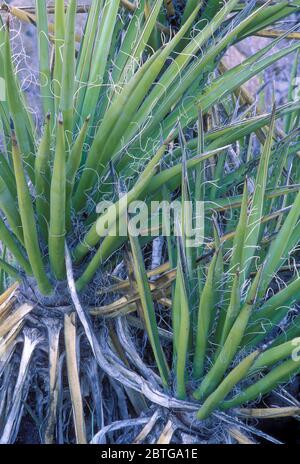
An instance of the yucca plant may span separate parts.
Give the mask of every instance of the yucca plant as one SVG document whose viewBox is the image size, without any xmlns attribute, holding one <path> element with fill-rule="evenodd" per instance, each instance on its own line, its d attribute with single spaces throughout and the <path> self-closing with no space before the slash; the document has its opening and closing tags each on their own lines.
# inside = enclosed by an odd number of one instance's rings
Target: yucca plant
<svg viewBox="0 0 300 464">
<path fill-rule="evenodd" d="M 298 278 L 293 279 L 290 262 L 297 262 L 297 245 L 299 238 L 299 144 L 297 127 L 300 103 L 292 100 L 268 113 L 253 115 L 251 109 L 239 113 L 238 89 L 248 80 L 283 57 L 297 53 L 300 45 L 298 41 L 274 52 L 274 46 L 290 35 L 290 31 L 278 36 L 256 54 L 229 70 L 222 69 L 221 56 L 235 43 L 300 10 L 300 1 L 273 4 L 251 1 L 244 4 L 238 0 L 203 2 L 187 1 L 178 15 L 179 29 L 171 29 L 175 2 L 141 0 L 136 4 L 114 0 L 93 0 L 89 7 L 78 7 L 76 0 L 60 1 L 48 9 L 45 0 L 37 0 L 32 12 L 4 5 L 5 14 L 37 26 L 43 127 L 35 127 L 19 82 L 11 50 L 10 21 L 0 25 L 0 77 L 5 83 L 7 100 L 1 103 L 0 236 L 3 248 L 0 261 L 2 293 L 0 311 L 0 443 L 16 442 L 23 417 L 31 417 L 42 443 L 103 442 L 109 432 L 120 431 L 112 440 L 141 443 L 151 434 L 161 443 L 193 434 L 195 440 L 213 441 L 216 424 L 220 440 L 249 441 L 241 430 L 266 437 L 260 430 L 243 424 L 239 417 L 299 414 L 298 406 L 266 411 L 239 408 L 288 380 L 300 367 L 299 361 L 290 359 L 298 331 L 297 321 L 290 319 L 290 305 L 296 303 L 300 287 Z M 184 231 L 193 209 L 174 221 L 164 244 L 153 229 L 147 227 L 141 240 L 129 226 L 125 235 L 115 233 L 102 237 L 101 231 L 120 223 L 127 215 L 127 206 L 140 199 L 147 203 L 174 200 L 204 203 L 205 218 L 204 243 L 189 248 Z M 81 10 L 89 12 L 82 37 L 76 31 L 76 17 Z M 114 201 L 100 216 L 95 207 L 102 200 Z M 278 118 L 285 118 L 287 134 L 275 127 Z M 164 215 L 152 213 L 158 217 L 157 230 L 164 230 Z M 284 289 L 277 278 L 284 271 L 287 276 Z M 147 252 L 152 252 L 152 270 L 148 269 Z M 236 143 L 240 149 L 240 157 L 233 151 Z"/>
</svg>

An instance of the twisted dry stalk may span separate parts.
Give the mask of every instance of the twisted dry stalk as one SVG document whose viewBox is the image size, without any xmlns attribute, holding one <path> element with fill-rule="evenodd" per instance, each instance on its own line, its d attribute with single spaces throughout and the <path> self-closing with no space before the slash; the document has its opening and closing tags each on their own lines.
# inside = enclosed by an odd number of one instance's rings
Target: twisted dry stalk
<svg viewBox="0 0 300 464">
<path fill-rule="evenodd" d="M 23 334 L 24 338 L 23 350 L 19 367 L 18 375 L 12 399 L 12 406 L 8 415 L 0 441 L 0 444 L 6 444 L 12 442 L 18 429 L 18 427 L 21 416 L 20 412 L 23 407 L 23 402 L 26 398 L 28 391 L 27 384 L 27 377 L 31 359 L 34 351 L 39 343 L 43 342 L 40 332 L 36 329 L 24 328 Z"/>
<path fill-rule="evenodd" d="M 48 333 L 49 351 L 49 400 L 48 415 L 46 423 L 45 434 L 44 440 L 46 444 L 50 444 L 54 442 L 54 432 L 56 421 L 56 416 L 58 397 L 59 392 L 58 389 L 58 380 L 59 358 L 59 338 L 62 326 L 61 320 L 50 319 L 46 321 L 46 325 Z"/>
</svg>

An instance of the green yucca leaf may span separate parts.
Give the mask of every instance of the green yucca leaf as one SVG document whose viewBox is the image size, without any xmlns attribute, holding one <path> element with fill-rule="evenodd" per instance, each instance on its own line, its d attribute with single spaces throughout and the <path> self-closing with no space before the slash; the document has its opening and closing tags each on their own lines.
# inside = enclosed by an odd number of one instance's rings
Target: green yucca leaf
<svg viewBox="0 0 300 464">
<path fill-rule="evenodd" d="M 108 165 L 108 163 L 119 143 L 120 138 L 130 123 L 140 103 L 163 67 L 168 57 L 180 39 L 184 34 L 188 25 L 188 21 L 183 27 L 167 45 L 155 54 L 138 70 L 129 83 L 114 100 L 106 114 L 104 121 L 100 125 L 89 153 L 86 164 L 86 169 L 83 173 L 76 193 L 75 202 L 75 206 L 78 211 L 82 206 L 82 200 L 87 192 L 90 188 L 96 176 L 95 169 L 100 176 Z"/>
<path fill-rule="evenodd" d="M 246 234 L 247 227 L 248 207 L 248 191 L 247 178 L 244 183 L 244 188 L 241 206 L 239 221 L 237 226 L 236 233 L 233 243 L 233 247 L 232 256 L 230 262 L 230 272 L 235 272 L 243 269 L 244 261 L 245 259 L 244 254 L 244 250 Z"/>
<path fill-rule="evenodd" d="M 195 264 L 195 258 L 194 247 L 189 246 L 191 232 L 189 229 L 189 225 L 192 225 L 193 221 L 193 212 L 191 206 L 190 208 L 191 202 L 190 190 L 187 167 L 186 150 L 186 141 L 183 133 L 179 123 L 179 138 L 182 155 L 181 192 L 181 218 L 179 227 L 181 231 L 183 242 L 184 251 L 188 281 L 192 278 L 192 275 Z"/>
<path fill-rule="evenodd" d="M 264 200 L 270 156 L 275 123 L 275 109 L 273 109 L 271 123 L 266 142 L 261 155 L 256 178 L 255 189 L 248 218 L 243 247 L 244 246 L 243 255 L 245 278 L 247 278 L 249 270 L 251 267 L 253 257 L 256 253 L 256 249 L 260 231 L 260 225 L 264 207 Z"/>
<path fill-rule="evenodd" d="M 176 267 L 177 259 L 177 251 L 173 243 L 173 237 L 168 233 L 168 226 L 166 218 L 165 218 L 163 214 L 162 219 L 162 230 L 165 231 L 166 239 L 167 241 L 168 255 L 171 267 L 172 268 Z M 162 200 L 171 203 L 171 196 L 169 191 L 164 182 L 162 185 Z M 153 181 L 156 176 L 154 176 L 151 182 L 151 186 Z"/>
<path fill-rule="evenodd" d="M 150 17 L 149 16 L 145 25 L 144 23 L 144 10 L 145 0 L 141 0 L 138 4 L 127 28 L 115 61 L 115 65 L 112 71 L 112 81 L 120 85 L 124 84 L 120 76 L 123 75 L 128 78 L 125 74 L 126 66 L 128 71 L 134 71 L 128 67 L 128 61 L 131 61 L 131 66 L 133 67 L 137 64 L 132 62 L 133 55 L 135 58 L 139 62 L 141 54 L 141 48 L 146 46 L 149 36 L 147 31 L 151 29 L 151 21 L 156 13 L 156 8 L 159 4 L 157 1 L 154 5 Z M 131 73 L 129 75 L 131 78 Z"/>
<path fill-rule="evenodd" d="M 0 271 L 0 284 L 1 294 L 3 294 L 4 293 L 7 286 L 7 279 L 8 275 L 7 274 L 3 268 L 1 268 Z M 3 248 L 1 255 L 1 258 L 4 264 L 5 262 L 6 264 L 6 248 L 4 245 Z"/>
<path fill-rule="evenodd" d="M 295 80 L 297 76 L 298 65 L 299 61 L 299 49 L 296 54 L 291 72 L 290 80 L 290 84 L 288 94 L 288 101 L 293 101 L 293 99 Z M 285 117 L 284 126 L 285 133 L 289 133 L 292 127 L 292 122 L 294 118 L 294 117 L 297 113 L 295 111 L 295 115 L 293 112 L 289 114 Z"/>
<path fill-rule="evenodd" d="M 224 323 L 222 326 L 222 333 L 220 339 L 220 350 L 223 345 L 237 316 L 241 306 L 240 299 L 240 274 L 238 270 L 237 270 L 234 276 L 233 281 L 231 288 L 230 301 L 226 313 Z"/>
<path fill-rule="evenodd" d="M 14 197 L 12 197 L 11 193 L 8 188 L 6 184 L 0 176 L 0 207 L 5 215 L 12 230 L 18 239 L 23 245 L 24 241 L 20 216 L 16 206 Z"/>
<path fill-rule="evenodd" d="M 24 97 L 20 90 L 15 71 L 13 67 L 11 55 L 9 31 L 6 29 L 5 37 L 4 60 L 6 90 L 8 103 L 10 114 L 15 126 L 17 140 L 23 155 L 26 166 L 28 169 L 28 174 L 32 181 L 34 178 L 34 158 L 33 154 L 34 150 L 34 139 L 32 122 L 31 117 L 25 105 Z"/>
<path fill-rule="evenodd" d="M 0 151 L 0 168 L 1 176 L 3 181 L 6 185 L 14 199 L 16 196 L 16 184 L 12 169 L 10 165 L 3 154 Z"/>
<path fill-rule="evenodd" d="M 221 307 L 220 311 L 218 324 L 216 332 L 216 343 L 219 347 L 218 353 L 223 345 L 234 322 L 240 308 L 240 271 L 243 267 L 243 255 L 248 206 L 248 192 L 247 179 L 244 183 L 244 190 L 242 199 L 240 216 L 233 242 L 232 253 L 229 268 L 229 279 L 226 289 L 226 293 L 230 295 L 230 299 L 228 307 L 225 312 L 224 307 Z"/>
<path fill-rule="evenodd" d="M 9 110 L 7 101 L 0 101 L 0 131 L 4 133 L 5 138 L 9 139 L 10 132 L 9 121 Z M 0 78 L 5 80 L 4 57 L 4 53 L 6 38 L 5 30 L 1 16 L 0 17 Z M 5 139 L 3 142 L 5 143 Z"/>
<path fill-rule="evenodd" d="M 187 0 L 185 6 L 181 21 L 183 24 L 191 14 L 199 4 L 199 1 L 197 0 Z M 203 3 L 204 2 L 200 2 L 201 7 Z"/>
<path fill-rule="evenodd" d="M 250 323 L 243 340 L 243 344 L 254 346 L 264 339 L 269 332 L 276 327 L 284 318 L 290 310 L 290 306 L 295 302 L 296 302 L 300 295 L 300 279 L 298 277 L 284 288 L 278 292 L 265 302 L 259 310 L 253 314 L 250 320 Z"/>
<path fill-rule="evenodd" d="M 70 0 L 67 11 L 66 18 L 66 23 L 65 40 L 63 54 L 62 75 L 61 98 L 60 108 L 63 114 L 64 126 L 68 145 L 70 145 L 72 139 L 73 119 L 73 102 L 75 82 L 75 25 L 77 4 L 77 0 Z"/>
<path fill-rule="evenodd" d="M 91 108 L 94 108 L 94 103 L 98 100 L 100 93 L 110 49 L 114 28 L 116 23 L 120 0 L 104 0 L 104 7 L 101 19 L 101 22 L 96 39 L 93 59 L 91 65 L 90 72 L 83 103 L 80 112 L 80 114 L 83 121 L 87 116 L 91 114 Z"/>
<path fill-rule="evenodd" d="M 86 86 L 81 84 L 88 82 L 91 65 L 94 49 L 94 45 L 97 32 L 98 22 L 100 14 L 100 11 L 103 5 L 103 0 L 93 0 L 89 12 L 79 52 L 79 56 L 76 62 L 76 68 L 75 91 L 76 94 L 75 99 L 75 107 L 78 114 L 76 121 L 79 122 L 79 117 L 85 94 Z"/>
<path fill-rule="evenodd" d="M 248 176 L 251 171 L 256 167 L 258 163 L 258 159 L 253 159 L 243 164 L 233 172 L 226 175 L 222 180 L 222 184 L 219 190 L 219 195 L 224 195 L 224 193 L 228 192 L 228 189 L 233 188 L 239 185 L 243 181 L 245 176 Z M 300 147 L 300 144 L 296 143 L 293 146 L 288 148 L 288 156 L 295 155 Z M 276 160 L 274 159 L 278 153 L 282 153 L 278 150 L 274 150 L 272 154 L 273 159 L 271 165 L 276 165 Z"/>
<path fill-rule="evenodd" d="M 141 79 L 146 72 L 150 65 L 155 59 L 156 55 L 155 55 L 145 63 L 134 76 L 130 82 L 118 96 L 110 107 L 106 114 L 106 116 L 99 128 L 98 132 L 96 134 L 85 164 L 85 169 L 83 172 L 73 200 L 74 208 L 78 211 L 85 205 L 85 195 L 88 194 L 94 179 L 96 176 L 95 172 L 99 161 L 99 153 L 110 133 L 113 125 L 115 125 L 120 115 L 120 112 L 124 110 L 125 104 Z M 105 167 L 103 164 L 102 169 Z"/>
<path fill-rule="evenodd" d="M 165 185 L 172 193 L 178 187 L 179 187 L 182 180 L 182 163 L 179 163 L 154 175 L 148 187 L 149 189 L 148 193 L 158 196 L 157 201 L 161 196 L 161 190 Z M 228 146 L 225 146 L 212 151 L 206 152 L 201 155 L 197 155 L 189 159 L 186 164 L 187 170 L 191 170 L 202 164 L 206 160 L 218 155 L 228 148 Z M 87 223 L 91 223 L 96 219 L 96 215 L 92 215 Z M 210 205 L 211 209 L 216 204 Z"/>
<path fill-rule="evenodd" d="M 223 198 L 219 198 L 213 202 L 209 200 L 205 202 L 205 207 L 207 210 L 211 210 L 216 212 L 238 208 L 241 208 L 243 200 L 243 195 L 238 195 L 230 197 Z M 275 199 L 279 197 L 287 195 L 289 193 L 293 193 L 298 192 L 300 188 L 300 183 L 295 185 L 288 185 L 283 187 L 279 187 L 274 189 L 269 189 L 269 188 L 265 190 L 265 195 L 267 200 L 271 199 Z M 251 197 L 249 194 L 249 198 Z"/>
<path fill-rule="evenodd" d="M 246 136 L 259 129 L 270 124 L 271 114 L 264 114 L 266 115 L 256 116 L 238 121 L 220 128 L 213 129 L 205 134 L 205 149 L 212 148 L 216 148 L 222 145 L 230 144 L 238 140 L 242 140 Z M 297 101 L 277 108 L 275 114 L 276 118 L 287 115 L 299 110 L 299 101 Z M 197 146 L 197 139 L 193 139 L 188 142 L 188 147 L 194 150 Z M 222 188 L 221 184 L 218 188 Z M 273 157 L 271 156 L 271 162 Z"/>
<path fill-rule="evenodd" d="M 300 339 L 296 338 L 287 342 L 274 347 L 268 349 L 259 355 L 259 356 L 249 371 L 248 375 L 251 375 L 259 370 L 264 370 L 270 367 L 280 361 L 292 355 L 293 352 L 297 351 L 297 346 L 299 346 Z"/>
<path fill-rule="evenodd" d="M 19 281 L 20 279 L 21 281 L 21 277 L 17 270 L 5 260 L 4 261 L 1 257 L 0 260 L 0 269 L 15 280 Z"/>
<path fill-rule="evenodd" d="M 38 149 L 35 161 L 35 179 L 36 201 L 36 209 L 38 221 L 41 230 L 44 238 L 46 241 L 48 238 L 48 231 L 50 216 L 50 190 L 51 174 L 50 170 L 51 150 L 51 116 L 48 112 L 45 123 L 44 132 L 41 140 Z"/>
<path fill-rule="evenodd" d="M 153 113 L 149 123 L 143 131 L 143 137 L 145 137 L 160 123 L 171 108 L 178 100 L 195 80 L 199 74 L 199 70 L 205 68 L 205 60 L 208 59 L 209 54 L 204 55 L 202 59 L 196 61 L 186 73 L 186 77 L 181 74 L 192 57 L 211 36 L 237 2 L 236 0 L 230 0 L 219 15 L 202 31 L 197 36 L 194 41 L 188 44 L 179 56 L 170 65 L 162 76 L 159 81 L 159 85 L 154 86 L 143 104 L 135 116 L 135 126 L 127 130 L 125 137 L 126 143 L 136 130 L 136 126 L 141 127 L 149 114 Z M 188 23 L 184 24 L 187 26 L 193 22 L 195 16 L 198 12 L 198 7 L 189 18 Z M 175 80 L 175 92 L 171 87 L 171 92 L 168 91 L 171 85 Z M 180 86 L 175 79 L 180 75 Z M 159 103 L 158 108 L 152 105 Z M 219 50 L 214 57 L 221 51 Z M 224 48 L 228 43 L 227 41 Z"/>
<path fill-rule="evenodd" d="M 209 2 L 207 2 L 207 3 L 202 15 L 201 14 L 201 19 L 205 21 L 206 22 L 210 22 L 211 20 L 216 14 L 223 6 L 221 2 L 218 0 L 213 0 Z"/>
<path fill-rule="evenodd" d="M 181 178 L 182 164 L 180 163 L 175 165 L 156 174 L 153 178 L 150 185 L 149 184 L 150 193 L 153 193 L 160 189 L 163 186 L 167 184 L 170 191 L 174 191 L 180 184 Z M 187 170 L 191 170 L 199 166 L 199 169 L 203 170 L 203 163 L 207 160 L 215 156 L 218 156 L 224 152 L 229 146 L 224 146 L 213 151 L 205 152 L 187 160 L 186 164 Z"/>
<path fill-rule="evenodd" d="M 187 286 L 185 280 L 183 268 L 183 262 L 184 258 L 183 251 L 183 243 L 180 244 L 180 237 L 178 237 L 178 246 L 179 250 L 178 255 L 176 285 L 174 296 L 175 299 L 172 317 L 174 321 L 177 320 L 174 326 L 176 335 L 174 334 L 176 338 L 176 353 L 175 357 L 176 369 L 176 378 L 177 382 L 176 387 L 176 394 L 179 399 L 185 399 L 186 395 L 186 367 L 189 341 L 190 331 L 190 311 L 187 290 Z M 186 268 L 184 272 L 188 272 Z M 175 311 L 179 312 L 175 315 Z"/>
<path fill-rule="evenodd" d="M 178 270 L 176 273 L 175 287 L 174 287 L 172 303 L 172 318 L 173 340 L 173 357 L 176 363 L 176 354 L 178 349 L 179 341 L 180 320 L 181 302 L 181 290 L 180 275 Z"/>
<path fill-rule="evenodd" d="M 54 104 L 53 96 L 51 88 L 51 78 L 49 52 L 48 22 L 47 13 L 46 2 L 43 0 L 36 0 L 37 24 L 38 36 L 39 58 L 40 85 L 43 108 L 45 118 L 48 113 L 54 114 Z"/>
<path fill-rule="evenodd" d="M 66 158 L 65 141 L 64 126 L 62 114 L 60 114 L 57 121 L 57 126 L 56 145 L 53 169 L 50 192 L 50 213 L 49 236 L 49 256 L 51 267 L 57 279 L 60 280 L 64 279 L 65 275 L 65 263 L 63 258 L 64 254 L 66 228 L 65 224 L 66 192 Z"/>
<path fill-rule="evenodd" d="M 56 113 L 58 113 L 61 95 L 62 78 L 63 68 L 63 52 L 65 33 L 65 14 L 64 3 L 60 0 L 55 0 L 55 26 L 54 28 L 55 32 L 54 36 L 55 42 L 55 59 L 53 77 L 53 88 L 55 103 L 55 107 Z"/>
<path fill-rule="evenodd" d="M 154 27 L 151 32 L 147 45 L 148 49 L 151 53 L 156 50 L 161 46 L 161 39 L 158 28 Z M 151 3 L 150 0 L 145 0 L 144 13 L 146 21 L 150 14 L 150 7 Z M 161 13 L 159 11 L 158 18 L 162 17 L 161 16 Z"/>
<path fill-rule="evenodd" d="M 18 243 L 14 240 L 13 236 L 11 235 L 4 222 L 0 218 L 0 239 L 7 248 L 12 254 L 19 264 L 28 275 L 32 275 L 32 271 L 29 263 L 25 257 L 24 254 L 25 254 Z"/>
<path fill-rule="evenodd" d="M 34 211 L 22 164 L 21 155 L 14 132 L 12 138 L 12 152 L 14 168 L 14 171 L 16 179 L 18 202 L 20 213 L 24 238 L 25 247 L 31 268 L 40 290 L 44 294 L 49 294 L 52 290 L 51 285 L 46 274 L 39 246 L 37 231 L 35 225 Z"/>
<path fill-rule="evenodd" d="M 5 30 L 2 18 L 0 15 L 0 62 L 2 66 L 0 68 L 0 75 L 3 79 L 4 77 L 4 55 L 5 41 L 6 39 L 5 34 Z M 1 102 L 1 106 L 3 103 L 4 102 Z"/>
<path fill-rule="evenodd" d="M 236 88 L 281 58 L 297 50 L 300 46 L 298 43 L 278 51 L 269 56 L 261 58 L 273 45 L 267 46 L 256 54 L 247 59 L 241 64 L 231 69 L 214 81 L 207 87 L 205 91 L 195 95 L 195 99 L 188 99 L 185 105 L 181 105 L 166 118 L 163 125 L 163 130 L 168 132 L 170 127 L 174 127 L 174 122 L 179 118 L 183 128 L 184 128 L 193 121 L 197 119 L 198 109 L 199 107 L 204 113 L 211 107 L 222 97 L 223 98 Z M 148 129 L 157 123 L 157 118 L 161 121 L 162 115 L 156 112 Z M 198 99 L 198 108 L 194 104 Z M 145 131 L 144 136 L 147 136 Z"/>
<path fill-rule="evenodd" d="M 205 181 L 204 170 L 202 165 L 196 167 L 195 190 L 195 201 L 203 201 L 205 197 Z M 197 151 L 199 155 L 204 154 L 205 148 L 205 136 L 203 124 L 203 115 L 201 111 L 199 111 L 198 116 L 198 122 L 197 126 L 198 130 L 197 145 Z"/>
<path fill-rule="evenodd" d="M 0 130 L 4 135 L 5 139 L 9 139 L 9 118 L 8 116 L 9 112 L 7 102 L 0 102 Z M 2 68 L 3 70 L 4 67 L 0 60 L 0 68 Z M 7 140 L 4 140 L 4 144 L 6 141 Z M 3 79 L 3 78 L 1 75 L 0 77 Z"/>
<path fill-rule="evenodd" d="M 285 220 L 279 232 L 269 248 L 266 258 L 261 282 L 259 290 L 259 297 L 263 296 L 274 274 L 281 264 L 287 257 L 287 253 L 292 249 L 290 242 L 295 227 L 298 221 L 300 212 L 300 192 L 299 192 L 288 215 Z M 299 239 L 299 234 L 296 238 L 297 242 Z"/>
<path fill-rule="evenodd" d="M 176 105 L 186 90 L 189 90 L 206 69 L 211 63 L 215 68 L 215 59 L 231 42 L 235 40 L 237 32 L 241 30 L 254 19 L 257 12 L 255 12 L 244 20 L 220 40 L 220 42 L 210 49 L 200 59 L 195 61 L 185 74 L 180 76 L 180 85 L 176 80 L 174 85 L 168 92 L 165 98 L 160 100 L 152 115 L 152 117 L 147 126 L 143 131 L 143 137 L 147 137 L 162 120 L 169 113 L 170 109 Z M 228 2 L 222 11 L 219 12 L 210 24 L 199 33 L 195 44 L 189 44 L 183 52 L 183 56 L 178 56 L 178 64 L 185 64 L 189 61 L 191 54 L 195 53 L 198 49 L 197 45 L 200 40 L 200 45 L 212 35 L 212 27 L 215 28 L 220 25 L 226 16 L 224 13 L 229 13 L 236 3 Z M 178 65 L 171 71 L 167 70 L 166 75 L 172 81 L 172 77 L 178 70 Z M 161 95 L 165 94 L 166 81 L 159 91 Z M 142 107 L 149 111 L 149 102 Z M 142 122 L 141 117 L 141 122 L 136 116 L 136 123 Z M 179 115 L 176 111 L 177 117 L 174 113 L 174 121 Z M 158 91 L 154 88 L 153 93 Z"/>
<path fill-rule="evenodd" d="M 68 225 L 68 229 L 70 228 L 71 212 L 71 206 L 73 190 L 74 188 L 76 175 L 81 163 L 84 144 L 86 137 L 90 118 L 87 117 L 74 143 L 67 160 L 66 171 L 66 220 Z"/>
<path fill-rule="evenodd" d="M 259 351 L 255 351 L 242 360 L 226 377 L 220 384 L 216 389 L 205 401 L 201 407 L 197 414 L 197 420 L 203 420 L 207 418 L 213 410 L 217 408 L 221 401 L 225 398 L 235 385 L 241 381 L 247 374 L 249 370 L 259 355 Z"/>
<path fill-rule="evenodd" d="M 169 376 L 169 369 L 160 343 L 154 307 L 150 289 L 148 284 L 147 277 L 143 262 L 143 258 L 138 239 L 134 234 L 134 231 L 130 230 L 130 222 L 128 231 L 133 259 L 134 267 L 133 269 L 140 297 L 146 329 L 149 339 L 160 374 L 163 385 L 167 388 Z"/>
<path fill-rule="evenodd" d="M 135 37 L 133 49 L 128 51 L 126 63 L 123 67 L 123 69 L 118 79 L 118 82 L 121 86 L 132 77 L 134 70 L 138 63 L 147 44 L 153 30 L 155 26 L 157 18 L 163 2 L 163 0 L 156 0 L 153 4 L 152 8 L 147 17 L 143 28 L 138 36 Z M 138 9 L 135 12 L 136 15 L 139 11 Z M 143 7 L 141 4 L 139 8 Z M 146 3 L 145 1 L 142 3 Z M 136 27 L 135 30 L 136 33 Z"/>
<path fill-rule="evenodd" d="M 215 289 L 215 298 L 214 296 L 215 301 L 214 310 L 211 317 L 212 321 L 211 328 L 214 323 L 216 317 L 216 313 L 217 309 L 220 304 L 220 299 L 222 302 L 222 295 L 224 288 L 224 278 L 225 262 L 222 251 L 221 232 L 216 218 L 213 214 L 212 219 L 213 225 L 214 245 L 214 249 L 219 251 L 216 263 L 215 270 L 215 279 L 214 283 Z"/>
<path fill-rule="evenodd" d="M 112 224 L 113 219 L 116 211 L 118 216 L 122 215 L 129 204 L 133 201 L 137 200 L 145 191 L 149 184 L 166 149 L 166 141 L 157 151 L 154 157 L 150 160 L 133 187 L 126 195 L 126 197 L 120 199 L 117 204 L 112 206 L 103 217 L 100 217 L 97 222 L 93 224 L 89 231 L 84 238 L 84 242 L 77 247 L 74 253 L 74 256 L 77 261 L 82 259 L 87 253 L 90 247 L 94 246 L 99 242 L 101 234 L 106 230 L 106 223 Z M 112 216 L 110 220 L 110 215 Z"/>
<path fill-rule="evenodd" d="M 214 284 L 214 276 L 216 264 L 218 258 L 219 250 L 217 250 L 209 266 L 204 287 L 201 292 L 198 313 L 197 329 L 195 345 L 195 351 L 193 365 L 193 373 L 195 378 L 198 379 L 203 375 L 205 358 L 207 347 L 210 326 L 212 321 L 211 317 L 214 311 L 215 298 L 214 298 L 216 290 Z"/>
<path fill-rule="evenodd" d="M 221 379 L 234 357 L 239 347 L 247 325 L 256 300 L 257 291 L 261 276 L 261 270 L 258 271 L 249 291 L 245 302 L 231 329 L 225 342 L 218 356 L 213 365 L 199 387 L 194 393 L 194 398 L 199 399 L 205 397 L 211 393 L 219 383 Z"/>
<path fill-rule="evenodd" d="M 150 114 L 154 104 L 158 102 L 160 98 L 166 94 L 170 86 L 179 75 L 192 58 L 192 57 L 206 40 L 212 35 L 214 30 L 207 28 L 203 34 L 199 34 L 195 40 L 186 47 L 181 54 L 177 56 L 173 63 L 170 64 L 159 80 L 159 85 L 154 86 L 136 115 L 135 120 L 137 124 L 146 119 L 146 117 Z M 187 29 L 192 25 L 199 11 L 199 4 L 191 13 L 184 28 L 182 30 L 183 34 L 180 34 L 180 39 L 186 33 Z M 134 128 L 130 132 L 132 135 Z M 215 25 L 216 29 L 219 23 Z M 126 137 L 129 138 L 128 132 Z M 225 12 L 223 17 L 225 17 Z"/>
<path fill-rule="evenodd" d="M 278 151 L 280 155 L 273 165 L 272 174 L 269 183 L 270 187 L 279 185 L 280 181 L 286 165 L 288 156 L 290 155 L 289 150 L 289 144 L 281 144 L 283 145 L 278 147 Z M 274 209 L 278 205 L 284 206 L 285 199 L 283 198 L 279 203 L 273 198 L 271 202 L 267 202 L 265 208 L 270 210 Z M 279 229 L 280 225 L 280 221 L 276 225 L 276 229 Z M 274 226 L 273 229 L 274 231 Z"/>
<path fill-rule="evenodd" d="M 288 1 L 279 1 L 278 4 L 269 6 L 263 10 L 261 10 L 255 20 L 244 32 L 238 36 L 240 40 L 245 37 L 251 35 L 260 30 L 265 28 L 271 24 L 282 19 L 291 14 L 295 13 L 300 10 L 300 4 L 299 0 L 293 1 L 293 5 Z M 267 5 L 271 2 L 266 2 Z"/>
<path fill-rule="evenodd" d="M 247 388 L 230 400 L 224 402 L 221 406 L 222 409 L 226 409 L 231 408 L 236 406 L 250 401 L 264 394 L 273 389 L 281 383 L 287 382 L 290 378 L 292 376 L 298 372 L 300 368 L 300 360 L 295 360 L 291 359 L 286 361 L 273 369 L 260 380 L 256 382 Z"/>
<path fill-rule="evenodd" d="M 279 345 L 286 342 L 286 341 L 291 340 L 296 337 L 299 338 L 300 332 L 300 324 L 299 326 L 300 319 L 299 315 L 295 317 L 294 317 L 286 331 L 281 334 L 274 339 L 270 346 L 271 348 Z"/>
<path fill-rule="evenodd" d="M 146 48 L 147 43 L 151 30 L 151 20 L 155 15 L 159 2 L 154 4 L 149 18 L 145 22 L 145 0 L 140 0 L 131 19 L 123 39 L 123 31 L 116 31 L 115 36 L 121 36 L 122 43 L 115 59 L 113 56 L 114 64 L 111 72 L 110 81 L 114 83 L 102 97 L 103 99 L 97 119 L 101 119 L 110 105 L 114 97 L 129 81 L 133 75 L 138 63 L 140 63 L 141 54 L 140 50 Z M 113 44 L 110 48 L 113 49 Z M 116 42 L 116 37 L 114 41 Z"/>
<path fill-rule="evenodd" d="M 163 155 L 169 141 L 167 140 L 152 159 L 148 164 L 138 180 L 132 190 L 126 194 L 126 201 L 124 197 L 117 203 L 116 207 L 109 209 L 108 210 L 104 217 L 100 217 L 98 224 L 95 223 L 90 229 L 84 239 L 84 243 L 79 244 L 74 251 L 74 257 L 78 263 L 87 253 L 90 247 L 97 244 L 100 240 L 99 231 L 106 231 L 106 223 L 114 224 L 114 220 L 125 214 L 127 206 L 133 201 L 145 195 L 145 191 L 151 180 L 159 162 Z M 104 239 L 92 260 L 90 262 L 82 275 L 76 282 L 77 289 L 80 290 L 92 279 L 98 267 L 109 254 L 124 242 L 124 237 L 121 237 L 108 235 Z M 118 216 L 119 217 L 115 218 L 115 210 Z M 113 214 L 112 218 L 110 218 L 110 214 Z M 171 134 L 170 139 L 173 138 Z"/>
<path fill-rule="evenodd" d="M 194 192 L 195 202 L 199 202 L 204 201 L 205 197 L 206 184 L 205 183 L 205 160 L 203 164 L 197 166 L 195 171 L 195 190 Z M 201 111 L 199 111 L 198 116 L 197 127 L 198 131 L 197 144 L 197 150 L 200 154 L 204 153 L 205 141 L 205 136 L 203 120 L 203 115 Z M 203 272 L 202 266 L 198 266 L 197 272 L 198 282 L 198 295 L 200 294 L 203 286 L 202 278 Z M 204 248 L 199 246 L 196 251 L 196 257 L 199 258 Z M 204 236 L 205 234 L 205 224 L 204 226 Z M 195 325 L 195 321 L 193 321 L 193 326 Z M 217 243 L 217 248 L 219 245 Z"/>
</svg>

